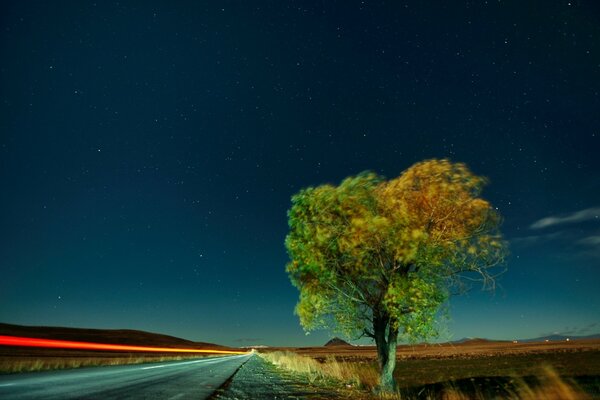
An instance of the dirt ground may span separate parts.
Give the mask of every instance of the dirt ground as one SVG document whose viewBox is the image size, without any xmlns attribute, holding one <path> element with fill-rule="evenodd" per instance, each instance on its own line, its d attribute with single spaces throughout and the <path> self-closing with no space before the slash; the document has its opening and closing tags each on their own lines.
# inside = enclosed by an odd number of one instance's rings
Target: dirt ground
<svg viewBox="0 0 600 400">
<path fill-rule="evenodd" d="M 398 360 L 409 359 L 429 359 L 487 357 L 526 354 L 539 354 L 548 353 L 600 351 L 600 339 L 588 339 L 568 341 L 517 343 L 506 341 L 491 341 L 475 339 L 467 342 L 456 344 L 451 343 L 433 344 L 399 345 L 397 351 Z M 322 347 L 278 348 L 268 348 L 260 349 L 261 352 L 278 351 L 290 351 L 318 359 L 330 356 L 334 356 L 339 360 L 353 361 L 357 360 L 376 359 L 376 348 L 372 346 L 324 346 Z"/>
<path fill-rule="evenodd" d="M 585 340 L 527 343 L 497 342 L 482 340 L 474 340 L 458 344 L 425 344 L 399 346 L 397 353 L 397 364 L 394 376 L 400 387 L 411 393 L 421 392 L 424 388 L 433 393 L 439 393 L 439 387 L 451 382 L 465 392 L 496 390 L 501 392 L 488 394 L 492 397 L 497 396 L 512 385 L 515 379 L 523 379 L 534 386 L 545 368 L 550 368 L 563 378 L 580 388 L 595 398 L 600 398 L 600 339 L 585 339 Z M 377 369 L 376 350 L 374 346 L 333 346 L 327 347 L 262 349 L 259 351 L 291 351 L 324 362 L 333 357 L 338 361 L 358 363 L 366 368 Z"/>
</svg>

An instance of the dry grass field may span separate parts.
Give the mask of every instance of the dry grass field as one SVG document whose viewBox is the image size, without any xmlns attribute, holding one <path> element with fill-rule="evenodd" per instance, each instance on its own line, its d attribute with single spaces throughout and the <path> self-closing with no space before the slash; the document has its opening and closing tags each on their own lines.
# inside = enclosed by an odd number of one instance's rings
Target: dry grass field
<svg viewBox="0 0 600 400">
<path fill-rule="evenodd" d="M 600 339 L 587 339 L 571 341 L 516 343 L 505 341 L 492 341 L 480 339 L 475 339 L 460 343 L 425 344 L 407 345 L 398 345 L 397 355 L 399 360 L 414 359 L 464 358 L 475 357 L 488 357 L 500 355 L 504 356 L 514 354 L 531 354 L 565 352 L 600 351 Z M 350 361 L 355 360 L 362 360 L 376 357 L 376 350 L 374 346 L 324 346 L 322 347 L 302 347 L 298 348 L 286 347 L 273 347 L 261 349 L 261 352 L 282 351 L 292 351 L 301 355 L 306 355 L 318 359 L 322 357 L 334 356 L 338 359 Z"/>
<path fill-rule="evenodd" d="M 0 356 L 0 373 L 14 373 L 76 368 L 99 366 L 107 366 L 169 361 L 193 359 L 207 356 L 190 355 L 184 356 L 167 355 L 145 354 L 97 354 L 90 356 L 77 356 L 75 357 L 68 353 L 63 353 L 63 355 L 55 356 L 34 356 L 28 357 L 6 356 Z"/>
<path fill-rule="evenodd" d="M 446 398 L 450 399 L 471 398 L 561 399 L 600 398 L 600 339 L 590 339 L 566 342 L 519 343 L 476 340 L 458 344 L 399 346 L 397 366 L 395 376 L 400 388 L 400 398 Z M 377 370 L 375 347 L 334 346 L 330 347 L 261 349 L 262 356 L 279 366 L 308 376 L 309 381 L 325 381 L 333 379 L 364 393 L 370 392 L 377 384 Z"/>
<path fill-rule="evenodd" d="M 461 343 L 398 345 L 396 379 L 401 391 L 389 399 L 479 399 L 494 398 L 535 399 L 571 399 L 600 398 L 600 339 L 528 343 L 499 342 L 475 339 Z M 348 345 L 300 348 L 260 348 L 260 355 L 269 362 L 303 376 L 306 384 L 322 384 L 340 388 L 351 398 L 382 398 L 371 394 L 378 381 L 376 350 L 374 346 L 352 346 Z M 197 358 L 198 355 L 67 350 L 0 346 L 0 373 L 8 373 L 89 366 L 123 364 Z M 28 336 L 41 338 L 168 347 L 230 349 L 222 346 L 188 341 L 168 336 L 128 330 L 97 330 L 62 328 L 21 327 L 12 325 L 0 324 L 0 335 Z"/>
</svg>

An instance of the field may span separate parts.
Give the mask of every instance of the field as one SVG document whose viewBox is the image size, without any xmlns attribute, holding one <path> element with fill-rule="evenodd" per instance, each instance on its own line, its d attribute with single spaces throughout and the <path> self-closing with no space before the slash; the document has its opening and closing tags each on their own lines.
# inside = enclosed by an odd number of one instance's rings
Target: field
<svg viewBox="0 0 600 400">
<path fill-rule="evenodd" d="M 600 398 L 600 339 L 589 339 L 527 343 L 500 342 L 477 339 L 459 343 L 404 345 L 398 346 L 395 377 L 401 392 L 393 399 L 466 399 L 503 398 L 536 399 L 540 398 L 561 399 Z M 372 346 L 357 346 L 343 345 L 299 348 L 260 348 L 261 359 L 276 365 L 283 376 L 282 368 L 297 377 L 292 379 L 305 388 L 323 386 L 328 393 L 337 393 L 337 398 L 381 398 L 372 394 L 378 379 L 376 349 Z M 67 350 L 0 346 L 0 373 L 8 373 L 102 365 L 115 365 L 199 357 L 194 355 Z M 28 327 L 0 324 L 0 335 L 9 335 L 109 343 L 139 344 L 170 347 L 229 349 L 219 345 L 187 341 L 182 339 L 139 331 Z M 277 376 L 264 376 L 261 385 L 268 389 Z M 296 392 L 303 392 L 302 387 L 296 386 Z M 299 398 L 318 398 L 313 395 Z M 250 376 L 248 381 L 257 380 Z"/>
<path fill-rule="evenodd" d="M 600 339 L 564 342 L 519 343 L 476 340 L 458 344 L 399 346 L 395 376 L 404 398 L 443 398 L 442 393 L 459 393 L 466 398 L 481 398 L 500 397 L 527 398 L 516 393 L 552 388 L 573 391 L 571 397 L 563 393 L 550 398 L 582 398 L 586 394 L 593 398 L 600 397 Z M 320 378 L 333 378 L 367 392 L 377 386 L 377 368 L 375 347 L 334 346 L 334 347 L 260 349 L 266 359 L 286 368 L 305 374 L 317 374 L 310 379 L 317 382 Z M 301 356 L 297 359 L 285 361 L 285 351 Z"/>
<path fill-rule="evenodd" d="M 67 352 L 61 352 L 52 356 L 44 355 L 19 356 L 14 354 L 0 356 L 0 373 L 14 373 L 76 368 L 84 367 L 101 366 L 134 364 L 180 360 L 194 359 L 205 356 L 191 355 L 184 355 L 182 356 L 170 354 L 161 355 L 153 354 L 116 353 L 114 354 L 100 353 L 89 355 L 74 354 Z"/>
</svg>

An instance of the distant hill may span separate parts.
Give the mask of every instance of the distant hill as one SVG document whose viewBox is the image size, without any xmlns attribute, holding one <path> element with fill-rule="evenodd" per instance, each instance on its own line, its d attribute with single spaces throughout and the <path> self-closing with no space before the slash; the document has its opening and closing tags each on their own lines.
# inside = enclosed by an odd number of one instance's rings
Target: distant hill
<svg viewBox="0 0 600 400">
<path fill-rule="evenodd" d="M 325 344 L 324 346 L 328 347 L 335 346 L 352 346 L 351 344 L 339 338 L 335 337 L 334 337 Z"/>
<path fill-rule="evenodd" d="M 535 342 L 556 341 L 576 340 L 589 339 L 600 339 L 600 334 L 592 334 L 594 335 L 580 336 L 556 335 L 552 335 L 534 338 L 524 339 L 520 339 L 516 342 L 525 343 Z M 455 344 L 463 344 L 467 345 L 474 344 L 483 344 L 497 342 L 506 342 L 509 340 L 494 340 L 482 338 L 464 338 L 450 342 L 450 343 Z"/>
<path fill-rule="evenodd" d="M 534 338 L 526 339 L 519 340 L 519 342 L 526 342 L 524 343 L 533 342 L 545 342 L 546 340 L 551 341 L 566 341 L 567 339 L 571 340 L 592 339 L 600 339 L 600 334 L 591 334 L 593 335 L 581 336 L 559 335 L 552 335 Z"/>
<path fill-rule="evenodd" d="M 228 349 L 228 347 L 211 343 L 199 342 L 195 342 L 171 336 L 135 330 L 123 329 L 94 329 L 38 326 L 25 326 L 0 323 L 0 335 L 15 336 L 49 339 L 114 344 L 135 345 L 144 346 L 178 348 L 176 347 L 211 349 Z"/>
</svg>

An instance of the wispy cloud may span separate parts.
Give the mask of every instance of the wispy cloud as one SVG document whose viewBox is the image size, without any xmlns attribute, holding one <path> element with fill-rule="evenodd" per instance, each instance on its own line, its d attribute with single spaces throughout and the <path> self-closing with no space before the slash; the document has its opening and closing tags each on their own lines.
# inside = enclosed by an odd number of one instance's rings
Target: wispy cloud
<svg viewBox="0 0 600 400">
<path fill-rule="evenodd" d="M 593 235 L 581 239 L 576 243 L 587 246 L 600 246 L 600 235 Z"/>
<path fill-rule="evenodd" d="M 579 253 L 579 255 L 583 256 L 590 259 L 600 260 L 600 235 L 596 233 L 596 234 L 581 238 L 576 243 L 582 249 Z"/>
<path fill-rule="evenodd" d="M 582 210 L 572 213 L 564 215 L 556 215 L 543 218 L 533 223 L 530 227 L 532 229 L 541 229 L 556 225 L 565 224 L 576 223 L 591 220 L 600 220 L 600 207 L 595 207 Z"/>
<path fill-rule="evenodd" d="M 554 232 L 545 234 L 524 236 L 511 238 L 509 242 L 513 245 L 524 246 L 529 246 L 541 244 L 553 240 L 563 239 L 567 236 L 567 232 L 563 231 Z"/>
<path fill-rule="evenodd" d="M 555 335 L 576 335 L 581 336 L 598 333 L 598 329 L 600 325 L 597 321 L 584 326 L 580 326 L 566 327 L 559 331 L 548 332 L 539 334 L 539 337 L 543 337 Z"/>
</svg>

